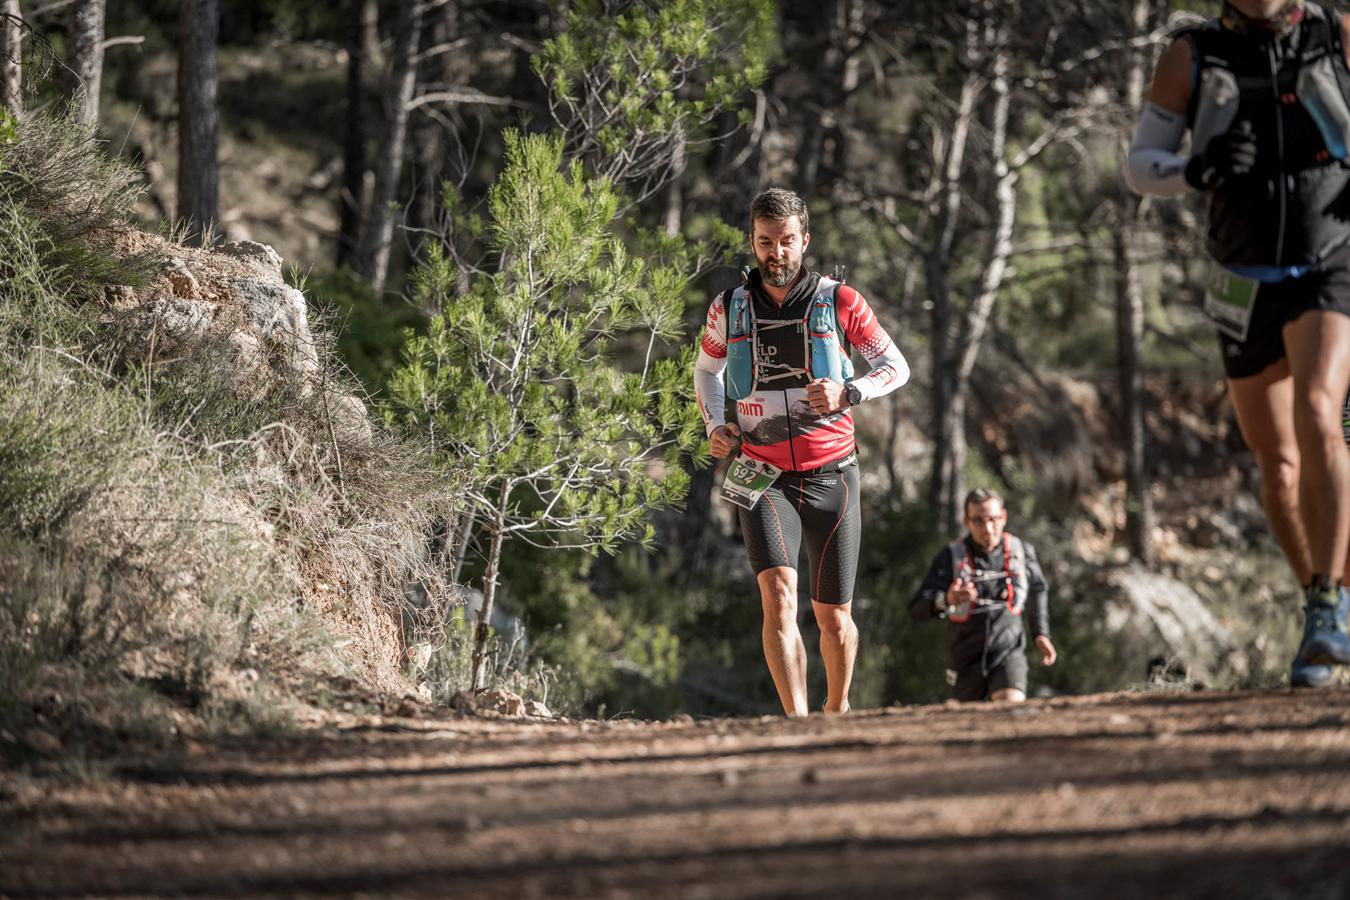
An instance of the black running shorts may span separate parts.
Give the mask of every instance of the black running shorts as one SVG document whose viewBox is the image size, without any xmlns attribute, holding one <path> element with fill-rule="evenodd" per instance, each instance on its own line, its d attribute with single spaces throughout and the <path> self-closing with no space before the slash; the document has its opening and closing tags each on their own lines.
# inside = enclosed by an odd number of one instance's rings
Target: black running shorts
<svg viewBox="0 0 1350 900">
<path fill-rule="evenodd" d="M 814 602 L 837 605 L 849 603 L 852 598 L 860 545 L 861 524 L 858 467 L 855 461 L 836 471 L 811 475 L 784 471 L 751 510 L 738 510 L 742 532 L 755 575 L 772 567 L 786 566 L 796 569 L 801 542 L 805 534 L 809 565 L 809 593 Z"/>
<path fill-rule="evenodd" d="M 1256 375 L 1286 356 L 1282 332 L 1284 325 L 1298 318 L 1302 313 L 1313 310 L 1329 310 L 1350 316 L 1350 245 L 1334 252 L 1319 268 L 1300 277 L 1280 282 L 1261 284 L 1257 292 L 1252 318 L 1245 342 L 1239 342 L 1224 334 L 1219 334 L 1220 348 L 1227 377 L 1237 379 Z"/>
<path fill-rule="evenodd" d="M 997 691 L 1012 688 L 1026 694 L 1028 674 L 1028 663 L 1024 652 L 1015 652 L 1006 657 L 1004 661 L 986 674 L 978 667 L 953 672 L 948 670 L 951 698 L 963 702 L 981 701 L 988 699 Z"/>
</svg>

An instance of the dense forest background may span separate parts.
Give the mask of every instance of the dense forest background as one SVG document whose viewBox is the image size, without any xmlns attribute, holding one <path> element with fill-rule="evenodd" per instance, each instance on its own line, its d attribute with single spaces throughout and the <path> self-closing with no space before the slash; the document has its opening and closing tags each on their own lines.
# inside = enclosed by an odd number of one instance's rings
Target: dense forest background
<svg viewBox="0 0 1350 900">
<path fill-rule="evenodd" d="M 958 533 L 959 498 L 972 486 L 993 486 L 1008 498 L 1010 529 L 1036 544 L 1049 580 L 1059 665 L 1032 671 L 1033 694 L 1163 685 L 1278 683 L 1293 647 L 1296 588 L 1263 524 L 1254 472 L 1225 398 L 1215 340 L 1199 312 L 1199 211 L 1193 202 L 1142 201 L 1125 190 L 1119 168 L 1154 61 L 1174 30 L 1218 4 L 1039 0 L 732 2 L 305 0 L 145 0 L 129 3 L 6 1 L 23 53 L 22 116 L 65 114 L 92 127 L 105 152 L 131 164 L 144 182 L 134 213 L 144 228 L 206 245 L 250 240 L 272 245 L 386 428 L 436 435 L 414 374 L 433 366 L 443 335 L 475 324 L 540 234 L 582 247 L 597 216 L 605 219 L 578 268 L 610 260 L 610 271 L 562 277 L 571 304 L 622 296 L 645 331 L 608 333 L 605 360 L 680 400 L 651 430 L 654 457 L 631 451 L 621 478 L 648 484 L 587 505 L 582 481 L 557 489 L 570 516 L 555 520 L 547 488 L 514 510 L 527 541 L 496 511 L 500 476 L 521 459 L 465 440 L 436 445 L 443 464 L 458 473 L 463 505 L 427 528 L 456 605 L 482 587 L 499 608 L 492 676 L 560 710 L 645 715 L 773 713 L 778 705 L 761 660 L 759 598 L 730 509 L 715 494 L 721 471 L 691 439 L 687 370 L 710 297 L 736 283 L 750 198 L 769 185 L 796 189 L 811 207 L 811 268 L 844 267 L 912 364 L 911 383 L 860 412 L 865 532 L 855 608 L 862 638 L 853 707 L 944 698 L 941 627 L 911 624 L 906 605 L 935 551 Z M 513 180 L 531 160 L 562 175 L 540 194 Z M 408 678 L 435 680 L 411 635 Z M 440 638 L 467 647 L 469 625 Z M 512 215 L 542 196 L 537 217 Z M 511 416 L 483 401 L 481 417 Z"/>
</svg>

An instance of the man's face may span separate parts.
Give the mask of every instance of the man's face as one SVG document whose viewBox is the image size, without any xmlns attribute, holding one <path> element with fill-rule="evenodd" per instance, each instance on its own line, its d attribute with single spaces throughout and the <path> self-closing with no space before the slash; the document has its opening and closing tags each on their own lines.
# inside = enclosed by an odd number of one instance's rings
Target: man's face
<svg viewBox="0 0 1350 900">
<path fill-rule="evenodd" d="M 810 241 L 810 235 L 803 232 L 799 216 L 794 215 L 784 220 L 756 219 L 750 238 L 752 249 L 756 257 L 763 282 L 774 287 L 785 287 L 793 283 L 801 269 L 803 254 Z"/>
<path fill-rule="evenodd" d="M 1258 19 L 1272 19 L 1287 7 L 1294 4 L 1294 0 L 1230 0 L 1233 7 L 1248 17 Z"/>
<path fill-rule="evenodd" d="M 1007 518 L 1001 500 L 991 499 L 978 504 L 972 503 L 966 506 L 965 524 L 975 544 L 986 550 L 991 550 L 1001 541 Z"/>
</svg>

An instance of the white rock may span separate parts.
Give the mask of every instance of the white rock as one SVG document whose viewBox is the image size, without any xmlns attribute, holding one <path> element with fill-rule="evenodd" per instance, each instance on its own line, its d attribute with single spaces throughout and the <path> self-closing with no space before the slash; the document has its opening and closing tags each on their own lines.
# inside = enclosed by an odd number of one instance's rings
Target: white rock
<svg viewBox="0 0 1350 900">
<path fill-rule="evenodd" d="M 332 397 L 329 404 L 330 413 L 332 417 L 334 430 L 340 438 L 353 443 L 369 443 L 373 438 L 373 431 L 363 402 L 354 395 L 339 394 Z"/>
<path fill-rule="evenodd" d="M 233 293 L 246 304 L 251 322 L 263 340 L 274 346 L 284 347 L 288 352 L 286 361 L 292 370 L 302 375 L 312 377 L 318 374 L 318 356 L 313 337 L 308 325 L 307 305 L 303 293 L 292 287 L 276 281 L 260 279 L 237 279 L 229 283 Z"/>
<path fill-rule="evenodd" d="M 187 341 L 205 336 L 212 326 L 211 309 L 203 303 L 174 297 L 163 297 L 146 305 L 140 312 L 143 323 L 154 329 L 160 336 L 178 342 Z"/>
<path fill-rule="evenodd" d="M 239 259 L 252 265 L 262 271 L 280 277 L 282 260 L 273 248 L 267 245 L 249 240 L 243 240 L 221 245 L 216 252 Z"/>
<path fill-rule="evenodd" d="M 262 362 L 262 353 L 258 340 L 250 334 L 240 331 L 236 331 L 230 334 L 228 341 L 236 353 L 236 367 L 242 372 L 250 372 L 257 369 Z"/>
</svg>

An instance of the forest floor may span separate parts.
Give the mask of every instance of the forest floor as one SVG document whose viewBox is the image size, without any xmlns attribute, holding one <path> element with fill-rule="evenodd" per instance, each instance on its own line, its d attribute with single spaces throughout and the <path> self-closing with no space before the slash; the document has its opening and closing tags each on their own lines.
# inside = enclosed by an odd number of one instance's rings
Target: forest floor
<svg viewBox="0 0 1350 900">
<path fill-rule="evenodd" d="M 1320 692 L 1139 693 L 1034 701 L 1017 708 L 934 706 L 861 711 L 843 718 L 678 720 L 665 722 L 350 717 L 344 724 L 282 738 L 193 745 L 172 762 L 141 763 L 77 784 L 0 776 L 0 895 L 378 894 L 472 897 L 1223 897 L 1347 897 L 1350 889 L 1350 689 Z"/>
</svg>

